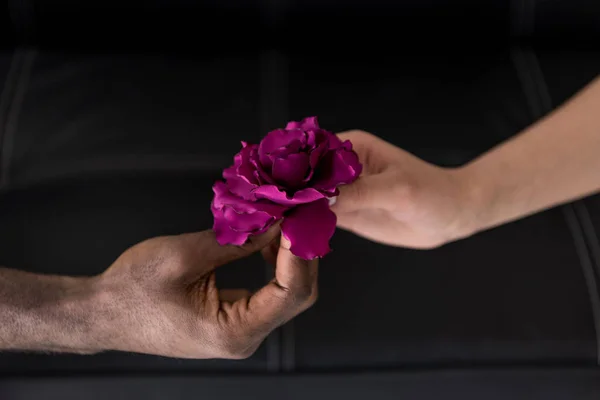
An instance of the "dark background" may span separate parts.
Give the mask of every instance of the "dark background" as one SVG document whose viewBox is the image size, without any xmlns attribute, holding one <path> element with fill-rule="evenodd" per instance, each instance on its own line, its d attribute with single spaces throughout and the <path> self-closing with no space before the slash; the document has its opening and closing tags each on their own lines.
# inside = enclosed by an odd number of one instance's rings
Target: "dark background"
<svg viewBox="0 0 600 400">
<path fill-rule="evenodd" d="M 370 131 L 438 165 L 461 165 L 528 126 L 565 101 L 600 72 L 600 2 L 588 0 L 389 1 L 18 1 L 9 1 L 0 12 L 0 265 L 38 272 L 86 275 L 102 272 L 126 247 L 152 236 L 206 229 L 213 224 L 209 210 L 212 183 L 238 150 L 240 140 L 257 141 L 269 130 L 314 114 L 324 128 L 336 131 L 355 128 Z M 0 399 L 58 398 L 234 398 L 329 397 L 425 398 L 596 399 L 600 393 L 599 353 L 600 199 L 596 196 L 553 209 L 435 250 L 421 251 L 384 247 L 339 231 L 332 242 L 334 252 L 322 261 L 320 299 L 315 307 L 273 334 L 253 357 L 244 361 L 182 360 L 121 353 L 88 356 L 0 353 Z M 258 287 L 265 281 L 269 269 L 258 256 L 220 271 L 220 285 Z"/>
</svg>

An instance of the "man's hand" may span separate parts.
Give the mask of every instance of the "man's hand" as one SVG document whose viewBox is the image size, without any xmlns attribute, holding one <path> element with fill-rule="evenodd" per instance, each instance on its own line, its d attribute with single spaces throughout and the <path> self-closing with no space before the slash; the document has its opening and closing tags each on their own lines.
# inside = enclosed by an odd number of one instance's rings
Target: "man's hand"
<svg viewBox="0 0 600 400">
<path fill-rule="evenodd" d="M 114 349 L 186 358 L 223 358 L 236 359 L 249 357 L 255 351 L 270 332 L 315 303 L 317 291 L 317 261 L 305 261 L 294 256 L 284 244 L 278 249 L 275 279 L 252 296 L 245 289 L 219 290 L 215 284 L 214 269 L 262 249 L 278 238 L 279 230 L 275 228 L 242 247 L 218 245 L 212 231 L 151 239 L 135 246 L 124 253 L 102 277 L 102 285 L 107 300 L 117 317 L 112 323 Z"/>
<path fill-rule="evenodd" d="M 423 249 L 435 247 L 470 234 L 474 210 L 467 207 L 470 193 L 466 184 L 453 170 L 434 166 L 387 142 L 371 134 L 361 131 L 349 131 L 338 135 L 343 140 L 350 140 L 364 167 L 362 176 L 354 183 L 340 188 L 340 195 L 332 208 L 338 217 L 338 225 L 368 239 L 391 245 Z"/>
<path fill-rule="evenodd" d="M 244 246 L 219 246 L 212 231 L 154 238 L 135 245 L 120 256 L 104 274 L 93 278 L 48 277 L 0 269 L 0 317 L 6 317 L 0 332 L 0 348 L 91 353 L 114 350 L 161 355 L 171 357 L 204 359 L 211 358 L 241 359 L 251 355 L 270 332 L 312 305 L 317 297 L 317 261 L 304 261 L 291 254 L 288 243 L 283 239 L 276 255 L 276 278 L 252 295 L 246 289 L 220 290 L 215 285 L 214 269 L 258 251 L 278 241 L 280 228 L 276 227 Z M 19 288 L 29 288 L 24 294 Z"/>
</svg>

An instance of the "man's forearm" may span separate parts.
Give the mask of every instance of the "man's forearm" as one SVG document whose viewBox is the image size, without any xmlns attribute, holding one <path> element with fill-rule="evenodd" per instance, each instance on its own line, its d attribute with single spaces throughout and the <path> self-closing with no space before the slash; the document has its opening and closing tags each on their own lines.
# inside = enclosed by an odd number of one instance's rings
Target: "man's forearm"
<svg viewBox="0 0 600 400">
<path fill-rule="evenodd" d="M 483 230 L 600 191 L 600 79 L 596 79 L 567 103 L 514 138 L 493 149 L 466 166 L 460 172 L 469 182 L 472 203 L 471 207 L 476 215 L 472 216 L 476 224 L 473 230 Z"/>
<path fill-rule="evenodd" d="M 94 278 L 78 278 L 42 275 L 38 275 L 4 268 L 0 268 L 0 350 L 18 350 L 60 352 L 93 353 L 100 351 L 104 347 L 97 313 L 93 311 L 96 307 L 97 294 L 94 283 Z"/>
</svg>

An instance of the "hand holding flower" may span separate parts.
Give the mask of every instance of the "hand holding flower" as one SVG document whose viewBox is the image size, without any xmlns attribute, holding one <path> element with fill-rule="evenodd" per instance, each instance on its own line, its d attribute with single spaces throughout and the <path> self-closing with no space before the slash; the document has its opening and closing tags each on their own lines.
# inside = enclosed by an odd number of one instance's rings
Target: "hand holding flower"
<svg viewBox="0 0 600 400">
<path fill-rule="evenodd" d="M 272 131 L 257 145 L 242 142 L 243 148 L 234 158 L 234 164 L 223 172 L 224 181 L 217 182 L 213 188 L 215 195 L 212 205 L 216 237 L 221 245 L 229 244 L 242 245 L 253 235 L 261 234 L 277 221 L 283 219 L 281 227 L 283 236 L 291 242 L 291 253 L 305 259 L 312 259 L 326 255 L 330 251 L 329 242 L 336 228 L 336 217 L 329 207 L 329 199 L 339 195 L 338 186 L 354 182 L 361 175 L 362 167 L 350 141 L 341 141 L 336 135 L 319 127 L 316 117 L 309 117 L 300 122 L 289 122 L 285 128 Z"/>
</svg>

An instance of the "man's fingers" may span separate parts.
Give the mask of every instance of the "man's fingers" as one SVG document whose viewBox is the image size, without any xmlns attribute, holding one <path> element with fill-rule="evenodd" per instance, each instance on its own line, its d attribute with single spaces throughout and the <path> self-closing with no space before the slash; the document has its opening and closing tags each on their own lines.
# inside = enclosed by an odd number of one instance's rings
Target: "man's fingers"
<svg viewBox="0 0 600 400">
<path fill-rule="evenodd" d="M 205 252 L 204 259 L 214 266 L 220 266 L 248 256 L 264 248 L 277 238 L 280 232 L 280 224 L 278 223 L 270 228 L 268 231 L 261 235 L 255 236 L 250 236 L 246 244 L 240 246 L 230 245 L 219 245 L 212 231 L 210 231 L 211 240 L 207 243 L 201 243 L 202 249 Z"/>
<path fill-rule="evenodd" d="M 282 237 L 277 257 L 277 262 L 274 280 L 253 295 L 248 303 L 244 320 L 250 329 L 260 331 L 265 335 L 314 304 L 318 293 L 317 283 L 318 271 L 318 259 L 307 261 L 293 255 L 289 250 L 290 244 L 286 239 Z"/>
<path fill-rule="evenodd" d="M 278 284 L 294 294 L 299 303 L 306 302 L 303 300 L 309 300 L 317 286 L 318 268 L 318 259 L 310 260 L 305 260 L 292 254 L 290 250 L 291 244 L 283 235 L 280 240 L 280 244 L 277 256 L 276 265 L 275 278 Z"/>
<path fill-rule="evenodd" d="M 250 291 L 246 289 L 220 289 L 219 292 L 219 300 L 225 302 L 235 303 L 235 302 L 248 297 L 251 295 Z"/>
<path fill-rule="evenodd" d="M 277 257 L 280 244 L 279 238 L 274 240 L 264 248 L 261 251 L 261 253 L 266 262 L 270 265 L 274 267 L 276 266 Z"/>
</svg>

